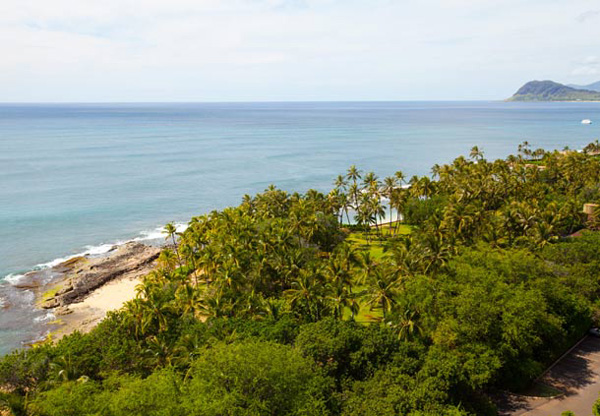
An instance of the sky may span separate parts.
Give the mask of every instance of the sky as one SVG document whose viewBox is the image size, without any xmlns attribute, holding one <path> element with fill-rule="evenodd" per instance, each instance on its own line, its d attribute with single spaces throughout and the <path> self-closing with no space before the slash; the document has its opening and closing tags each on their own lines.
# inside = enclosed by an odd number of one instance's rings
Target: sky
<svg viewBox="0 0 600 416">
<path fill-rule="evenodd" d="M 528 80 L 550 79 L 564 83 L 586 84 L 600 80 L 600 0 L 169 0 L 1 0 L 0 11 L 0 102 L 288 101 L 407 100 L 496 100 L 506 98 Z"/>
</svg>

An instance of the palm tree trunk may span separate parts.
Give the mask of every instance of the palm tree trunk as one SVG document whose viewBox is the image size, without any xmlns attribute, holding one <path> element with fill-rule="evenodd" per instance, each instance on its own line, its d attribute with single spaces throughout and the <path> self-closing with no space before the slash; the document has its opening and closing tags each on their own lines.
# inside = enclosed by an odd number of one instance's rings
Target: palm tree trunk
<svg viewBox="0 0 600 416">
<path fill-rule="evenodd" d="M 182 267 L 182 264 L 181 259 L 179 254 L 177 245 L 176 243 L 174 233 L 171 237 L 172 239 L 173 245 L 177 259 L 178 259 L 179 267 Z"/>
</svg>

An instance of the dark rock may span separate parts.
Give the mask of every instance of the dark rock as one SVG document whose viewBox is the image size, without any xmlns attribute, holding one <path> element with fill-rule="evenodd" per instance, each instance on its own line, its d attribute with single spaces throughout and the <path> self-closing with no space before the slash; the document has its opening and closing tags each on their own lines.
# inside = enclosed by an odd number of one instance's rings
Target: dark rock
<svg viewBox="0 0 600 416">
<path fill-rule="evenodd" d="M 60 306 L 80 301 L 92 291 L 112 280 L 125 276 L 132 278 L 143 276 L 149 273 L 154 268 L 154 262 L 160 254 L 160 248 L 148 246 L 137 242 L 131 242 L 118 247 L 107 256 L 101 258 L 89 259 L 77 268 L 65 273 L 65 278 L 70 279 L 71 285 L 58 292 L 56 298 Z"/>
</svg>

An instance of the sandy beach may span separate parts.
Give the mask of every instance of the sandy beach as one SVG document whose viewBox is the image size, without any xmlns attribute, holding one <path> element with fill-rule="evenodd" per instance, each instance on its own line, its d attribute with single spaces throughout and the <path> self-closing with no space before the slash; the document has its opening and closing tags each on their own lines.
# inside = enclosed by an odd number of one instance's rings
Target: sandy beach
<svg viewBox="0 0 600 416">
<path fill-rule="evenodd" d="M 50 283 L 37 289 L 40 308 L 47 309 L 55 317 L 49 322 L 52 340 L 57 340 L 76 331 L 87 333 L 96 326 L 109 312 L 122 308 L 127 301 L 136 298 L 136 288 L 142 280 L 155 266 L 161 248 L 144 245 L 140 243 L 129 243 L 115 247 L 107 254 L 97 258 L 81 257 L 72 259 L 55 266 L 52 271 L 60 275 Z"/>
<path fill-rule="evenodd" d="M 60 327 L 53 335 L 53 339 L 57 340 L 76 331 L 87 333 L 97 325 L 106 315 L 110 311 L 120 310 L 128 300 L 135 298 L 136 294 L 136 286 L 141 283 L 142 278 L 124 278 L 112 281 L 97 289 L 81 302 L 69 305 L 68 309 L 73 312 L 59 317 Z"/>
</svg>

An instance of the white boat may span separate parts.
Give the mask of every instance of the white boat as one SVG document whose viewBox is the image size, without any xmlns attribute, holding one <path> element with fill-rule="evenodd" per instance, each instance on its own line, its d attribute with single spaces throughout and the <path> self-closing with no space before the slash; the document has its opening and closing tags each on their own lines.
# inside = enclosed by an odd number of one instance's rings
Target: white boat
<svg viewBox="0 0 600 416">
<path fill-rule="evenodd" d="M 583 124 L 592 124 L 592 121 L 589 119 L 585 119 L 580 122 Z"/>
</svg>

